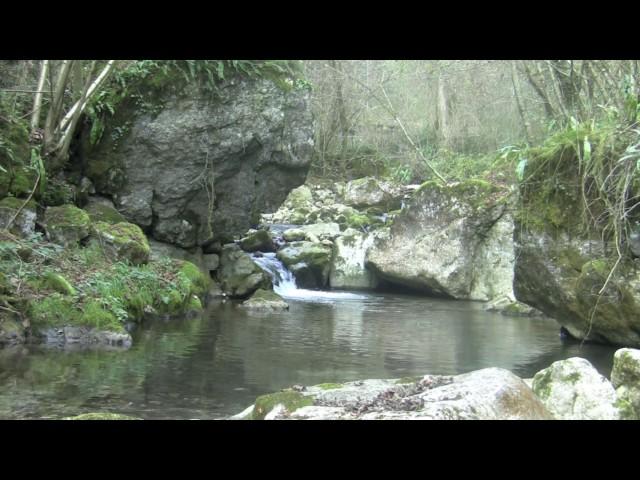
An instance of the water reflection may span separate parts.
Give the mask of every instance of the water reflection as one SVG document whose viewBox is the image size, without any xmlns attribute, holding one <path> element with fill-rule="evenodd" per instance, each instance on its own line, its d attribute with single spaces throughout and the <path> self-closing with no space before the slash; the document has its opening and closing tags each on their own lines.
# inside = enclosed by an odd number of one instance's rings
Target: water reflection
<svg viewBox="0 0 640 480">
<path fill-rule="evenodd" d="M 113 411 L 148 418 L 218 418 L 241 411 L 259 395 L 292 385 L 347 381 L 365 378 L 390 378 L 429 373 L 455 374 L 492 366 L 508 368 L 521 377 L 528 377 L 556 360 L 573 356 L 585 356 L 605 375 L 609 375 L 614 348 L 594 345 L 564 344 L 560 341 L 557 323 L 547 319 L 511 318 L 483 311 L 479 303 L 457 302 L 392 294 L 388 295 L 366 295 L 362 298 L 320 303 L 290 300 L 290 311 L 283 313 L 255 314 L 239 308 L 230 302 L 211 306 L 203 317 L 198 319 L 148 324 L 134 334 L 134 345 L 129 351 L 63 351 L 22 346 L 0 350 L 0 418 L 56 418 L 92 411 Z"/>
</svg>

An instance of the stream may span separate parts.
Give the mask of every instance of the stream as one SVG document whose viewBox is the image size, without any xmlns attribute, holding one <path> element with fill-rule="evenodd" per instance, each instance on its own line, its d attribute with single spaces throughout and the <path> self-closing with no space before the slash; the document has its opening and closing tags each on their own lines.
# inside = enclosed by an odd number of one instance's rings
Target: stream
<svg viewBox="0 0 640 480">
<path fill-rule="evenodd" d="M 199 318 L 147 322 L 133 333 L 134 345 L 128 350 L 63 350 L 39 346 L 20 346 L 0 349 L 0 419 L 59 418 L 91 412 L 115 412 L 148 419 L 219 419 L 238 413 L 251 404 L 257 396 L 297 384 L 308 385 L 329 382 L 337 383 L 368 378 L 394 378 L 427 374 L 457 374 L 488 367 L 504 367 L 525 379 L 557 360 L 577 356 L 587 358 L 605 376 L 609 376 L 616 347 L 562 342 L 556 322 L 545 318 L 514 318 L 484 311 L 481 303 L 438 299 L 393 293 L 316 291 L 295 289 L 295 281 L 272 255 L 264 254 L 257 262 L 273 276 L 275 290 L 287 300 L 291 310 L 280 313 L 261 313 L 245 311 L 232 301 L 213 301 Z"/>
</svg>

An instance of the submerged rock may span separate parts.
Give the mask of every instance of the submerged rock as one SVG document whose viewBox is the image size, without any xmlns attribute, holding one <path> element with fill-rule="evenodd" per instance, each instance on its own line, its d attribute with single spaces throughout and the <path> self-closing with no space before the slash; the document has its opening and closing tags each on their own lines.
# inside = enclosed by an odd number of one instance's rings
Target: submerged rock
<svg viewBox="0 0 640 480">
<path fill-rule="evenodd" d="M 611 381 L 616 390 L 618 400 L 617 404 L 620 410 L 623 419 L 640 420 L 640 350 L 625 348 L 616 351 L 614 357 L 614 363 L 611 376 Z"/>
<path fill-rule="evenodd" d="M 532 389 L 556 419 L 579 420 L 611 420 L 620 419 L 620 412 L 616 405 L 616 393 L 612 384 L 604 377 L 586 360 L 582 358 L 575 357 L 569 359 L 555 362 L 549 367 L 537 373 L 533 378 Z"/>
</svg>

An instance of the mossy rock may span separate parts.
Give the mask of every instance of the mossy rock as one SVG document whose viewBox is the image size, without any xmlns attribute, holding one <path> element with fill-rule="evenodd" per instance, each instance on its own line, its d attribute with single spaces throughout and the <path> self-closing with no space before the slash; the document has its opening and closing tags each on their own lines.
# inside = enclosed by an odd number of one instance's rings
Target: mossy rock
<svg viewBox="0 0 640 480">
<path fill-rule="evenodd" d="M 294 242 L 290 243 L 284 248 L 278 251 L 277 258 L 285 264 L 295 275 L 299 286 L 305 288 L 322 288 L 326 286 L 328 282 L 331 263 L 332 251 L 331 247 L 318 243 L 305 241 L 303 242 Z"/>
<path fill-rule="evenodd" d="M 56 293 L 43 298 L 34 300 L 29 304 L 28 314 L 33 326 L 39 329 L 45 329 L 51 327 L 76 326 L 84 326 L 101 330 L 124 333 L 124 327 L 112 313 L 104 309 L 99 301 L 92 300 L 79 307 L 67 296 Z"/>
<path fill-rule="evenodd" d="M 72 417 L 65 417 L 64 420 L 143 420 L 140 418 L 134 417 L 122 414 L 112 413 L 87 413 Z"/>
<path fill-rule="evenodd" d="M 208 291 L 211 285 L 211 280 L 209 276 L 204 274 L 196 265 L 188 261 L 181 261 L 181 266 L 178 273 L 190 282 L 190 293 L 199 297 L 203 297 Z"/>
<path fill-rule="evenodd" d="M 281 404 L 284 406 L 287 411 L 291 413 L 300 408 L 313 405 L 314 401 L 314 396 L 305 396 L 298 392 L 290 390 L 271 394 L 263 395 L 257 398 L 254 407 L 252 418 L 254 420 L 262 420 L 276 405 Z"/>
<path fill-rule="evenodd" d="M 314 385 L 314 387 L 319 388 L 323 390 L 332 390 L 341 388 L 345 385 L 344 384 L 332 383 L 321 383 L 323 384 Z"/>
<path fill-rule="evenodd" d="M 298 241 L 302 241 L 306 239 L 306 234 L 303 230 L 293 228 L 295 229 L 289 229 L 283 232 L 283 239 L 288 242 Z"/>
<path fill-rule="evenodd" d="M 258 251 L 265 252 L 275 252 L 276 248 L 270 235 L 266 230 L 259 230 L 250 234 L 240 240 L 240 245 L 243 250 L 247 252 L 254 252 Z"/>
<path fill-rule="evenodd" d="M 289 309 L 289 305 L 277 294 L 274 291 L 260 288 L 247 300 L 243 302 L 242 307 L 254 310 L 277 311 Z"/>
<path fill-rule="evenodd" d="M 75 245 L 82 240 L 89 236 L 90 232 L 91 222 L 89 215 L 83 210 L 71 205 L 61 205 L 63 206 L 50 207 L 46 209 L 45 216 L 46 234 L 50 241 L 66 247 Z"/>
<path fill-rule="evenodd" d="M 115 224 L 125 222 L 127 222 L 126 218 L 114 208 L 107 205 L 96 203 L 92 203 L 84 208 L 93 222 L 104 222 L 110 224 Z"/>
<path fill-rule="evenodd" d="M 93 233 L 99 242 L 105 249 L 106 253 L 118 260 L 127 261 L 134 265 L 140 265 L 148 263 L 150 254 L 150 248 L 146 237 L 140 228 L 136 225 L 126 222 L 122 222 L 115 224 L 111 224 L 104 222 L 97 222 L 93 227 Z"/>
</svg>

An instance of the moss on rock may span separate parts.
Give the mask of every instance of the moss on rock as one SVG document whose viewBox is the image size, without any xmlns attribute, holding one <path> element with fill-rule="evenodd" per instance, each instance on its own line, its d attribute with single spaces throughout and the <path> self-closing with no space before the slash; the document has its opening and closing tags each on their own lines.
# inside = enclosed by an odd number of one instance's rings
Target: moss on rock
<svg viewBox="0 0 640 480">
<path fill-rule="evenodd" d="M 111 413 L 87 413 L 76 416 L 70 417 L 65 417 L 64 420 L 143 420 L 140 418 L 129 416 L 123 414 Z"/>
<path fill-rule="evenodd" d="M 121 214 L 114 208 L 107 205 L 97 203 L 93 203 L 85 207 L 85 209 L 93 222 L 104 222 L 110 224 L 115 224 L 123 222 L 126 222 L 126 218 Z"/>
<path fill-rule="evenodd" d="M 315 397 L 302 395 L 301 393 L 295 391 L 287 390 L 288 391 L 279 392 L 260 396 L 256 399 L 252 416 L 253 420 L 262 420 L 276 405 L 281 404 L 284 406 L 287 411 L 291 413 L 300 408 L 313 405 Z"/>
<path fill-rule="evenodd" d="M 88 236 L 90 232 L 91 220 L 86 212 L 72 205 L 61 205 L 63 206 L 49 207 L 45 212 L 45 216 L 46 232 L 48 237 L 52 242 L 60 244 L 65 247 L 74 245 Z"/>
<path fill-rule="evenodd" d="M 149 260 L 150 252 L 150 248 L 146 237 L 140 228 L 136 225 L 126 222 L 122 222 L 115 224 L 111 224 L 104 222 L 97 222 L 93 227 L 93 232 L 102 246 L 104 246 L 107 252 L 119 260 L 124 260 L 136 265 L 146 264 Z"/>
</svg>

